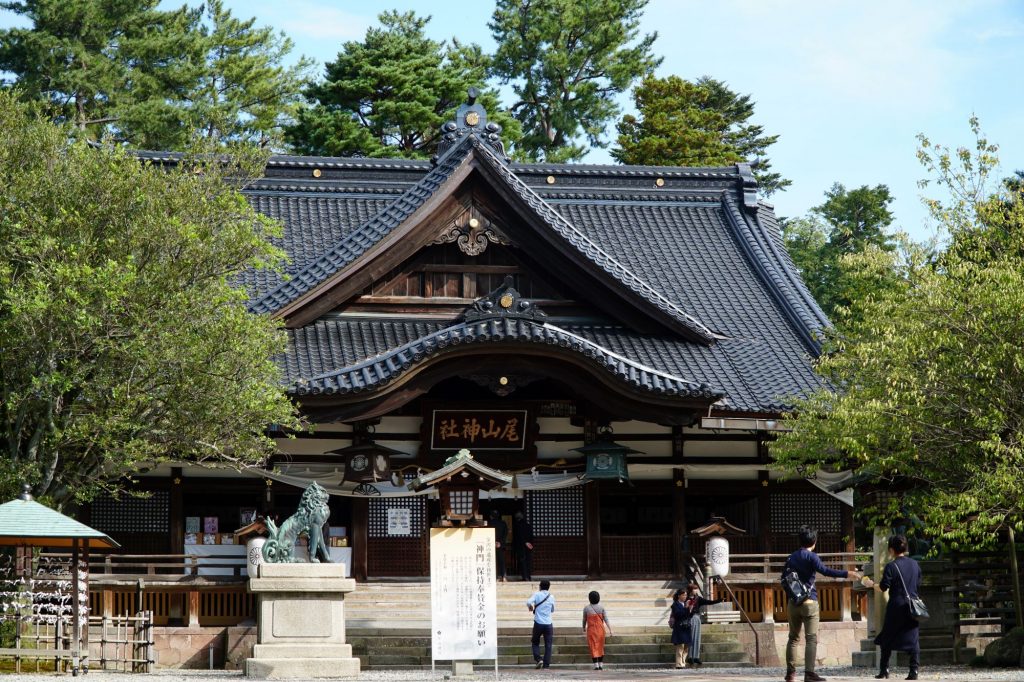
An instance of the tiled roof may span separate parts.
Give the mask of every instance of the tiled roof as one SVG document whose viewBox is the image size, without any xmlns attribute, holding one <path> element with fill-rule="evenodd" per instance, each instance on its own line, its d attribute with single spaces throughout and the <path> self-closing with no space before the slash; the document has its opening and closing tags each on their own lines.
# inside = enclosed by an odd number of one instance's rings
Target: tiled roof
<svg viewBox="0 0 1024 682">
<path fill-rule="evenodd" d="M 386 339 L 414 335 L 417 323 L 376 320 L 364 324 L 359 332 L 369 334 L 364 340 L 364 352 L 372 348 L 376 353 L 362 361 L 351 363 L 312 376 L 289 372 L 290 378 L 300 374 L 289 386 L 295 395 L 353 394 L 377 389 L 389 383 L 413 367 L 458 346 L 493 343 L 530 344 L 556 346 L 584 356 L 597 368 L 607 371 L 633 389 L 660 395 L 710 399 L 722 398 L 723 391 L 655 369 L 582 336 L 552 324 L 519 318 L 493 318 L 485 320 L 455 323 L 424 334 L 399 346 L 390 346 Z M 335 335 L 336 339 L 348 333 L 346 321 L 336 320 L 332 324 L 322 320 L 312 325 L 315 333 L 301 340 L 293 333 L 287 366 L 313 365 L 308 356 L 324 357 L 321 341 Z M 307 359 L 304 363 L 294 354 L 304 342 Z"/>
<path fill-rule="evenodd" d="M 433 335 L 445 331 L 457 343 L 507 341 L 547 343 L 552 333 L 559 344 L 578 337 L 609 357 L 618 356 L 675 380 L 725 394 L 721 404 L 740 411 L 778 411 L 788 407 L 791 398 L 821 386 L 810 363 L 820 350 L 818 338 L 829 322 L 806 289 L 783 245 L 780 230 L 770 206 L 757 201 L 750 176 L 743 167 L 705 169 L 547 164 L 506 164 L 471 135 L 452 147 L 435 165 L 418 161 L 297 157 L 272 157 L 265 178 L 246 191 L 254 207 L 286 224 L 281 246 L 291 255 L 290 280 L 251 274 L 246 282 L 253 296 L 253 310 L 270 312 L 308 292 L 389 234 L 465 163 L 475 163 L 484 175 L 510 189 L 550 232 L 553 244 L 561 241 L 582 254 L 643 303 L 690 332 L 646 335 L 615 323 L 586 325 L 572 319 L 546 325 L 516 321 L 516 329 L 482 333 L 453 321 L 327 317 L 292 331 L 284 368 L 294 393 L 359 391 L 364 384 L 391 380 L 375 374 L 374 358 L 406 347 L 437 354 L 449 341 Z"/>
<path fill-rule="evenodd" d="M 720 406 L 730 410 L 781 412 L 790 407 L 790 396 L 821 386 L 804 354 L 790 354 L 764 339 L 728 339 L 709 346 L 692 343 L 671 335 L 641 335 L 620 325 L 604 324 L 541 323 L 523 320 L 491 320 L 476 323 L 330 316 L 289 332 L 288 352 L 280 360 L 290 392 L 298 396 L 309 395 L 354 394 L 380 387 L 427 359 L 466 345 L 491 343 L 550 344 L 587 356 L 596 368 L 610 372 L 632 389 L 663 395 L 698 398 L 722 396 Z"/>
</svg>

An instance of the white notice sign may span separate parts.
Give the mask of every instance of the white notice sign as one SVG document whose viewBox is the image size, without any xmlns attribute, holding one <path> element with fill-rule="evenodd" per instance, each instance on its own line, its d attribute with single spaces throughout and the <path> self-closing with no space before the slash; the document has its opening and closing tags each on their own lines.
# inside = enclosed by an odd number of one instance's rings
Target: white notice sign
<svg viewBox="0 0 1024 682">
<path fill-rule="evenodd" d="M 387 511 L 387 534 L 390 536 L 407 536 L 412 535 L 411 524 L 411 510 L 408 508 L 389 508 Z"/>
<path fill-rule="evenodd" d="M 432 655 L 434 660 L 484 660 L 497 658 L 497 621 L 495 567 L 495 536 L 493 528 L 440 528 L 431 530 L 430 552 L 432 625 Z"/>
</svg>

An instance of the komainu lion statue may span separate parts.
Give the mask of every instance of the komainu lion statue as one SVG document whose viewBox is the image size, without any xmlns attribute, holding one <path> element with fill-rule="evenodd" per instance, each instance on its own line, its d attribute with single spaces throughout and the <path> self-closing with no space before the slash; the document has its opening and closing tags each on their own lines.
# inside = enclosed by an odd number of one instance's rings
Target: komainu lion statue
<svg viewBox="0 0 1024 682">
<path fill-rule="evenodd" d="M 310 562 L 319 563 L 321 558 L 326 562 L 332 562 L 321 529 L 329 517 L 328 493 L 314 481 L 302 494 L 298 510 L 278 528 L 271 518 L 265 519 L 269 536 L 262 549 L 264 561 L 270 563 L 284 563 L 301 562 L 300 558 L 294 556 L 295 543 L 300 534 L 304 532 L 308 535 L 308 554 Z"/>
</svg>

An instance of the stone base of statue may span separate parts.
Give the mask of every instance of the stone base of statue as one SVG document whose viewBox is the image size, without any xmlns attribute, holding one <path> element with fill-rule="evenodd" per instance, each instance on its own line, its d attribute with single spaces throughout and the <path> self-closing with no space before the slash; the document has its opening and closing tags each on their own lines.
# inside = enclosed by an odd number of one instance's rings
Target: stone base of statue
<svg viewBox="0 0 1024 682">
<path fill-rule="evenodd" d="M 319 563 L 264 563 L 259 566 L 257 577 L 249 579 L 249 590 L 257 595 L 257 643 L 254 647 L 253 656 L 245 661 L 246 676 L 267 679 L 324 678 L 344 678 L 356 676 L 360 670 L 360 661 L 352 656 L 351 646 L 345 642 L 344 595 L 355 590 L 355 581 L 344 577 L 343 564 Z"/>
</svg>

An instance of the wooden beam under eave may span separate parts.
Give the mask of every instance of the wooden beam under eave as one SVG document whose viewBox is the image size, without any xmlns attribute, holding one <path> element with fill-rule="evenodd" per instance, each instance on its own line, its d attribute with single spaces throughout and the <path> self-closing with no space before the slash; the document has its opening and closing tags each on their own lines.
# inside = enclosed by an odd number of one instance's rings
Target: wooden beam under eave
<svg viewBox="0 0 1024 682">
<path fill-rule="evenodd" d="M 285 327 L 296 328 L 306 325 L 360 293 L 381 277 L 425 246 L 428 240 L 413 237 L 418 229 L 437 220 L 444 221 L 446 217 L 453 218 L 464 210 L 462 203 L 452 192 L 472 173 L 471 154 L 430 197 L 398 226 L 354 261 L 332 275 L 309 291 L 279 309 L 273 316 L 285 319 Z"/>
</svg>

